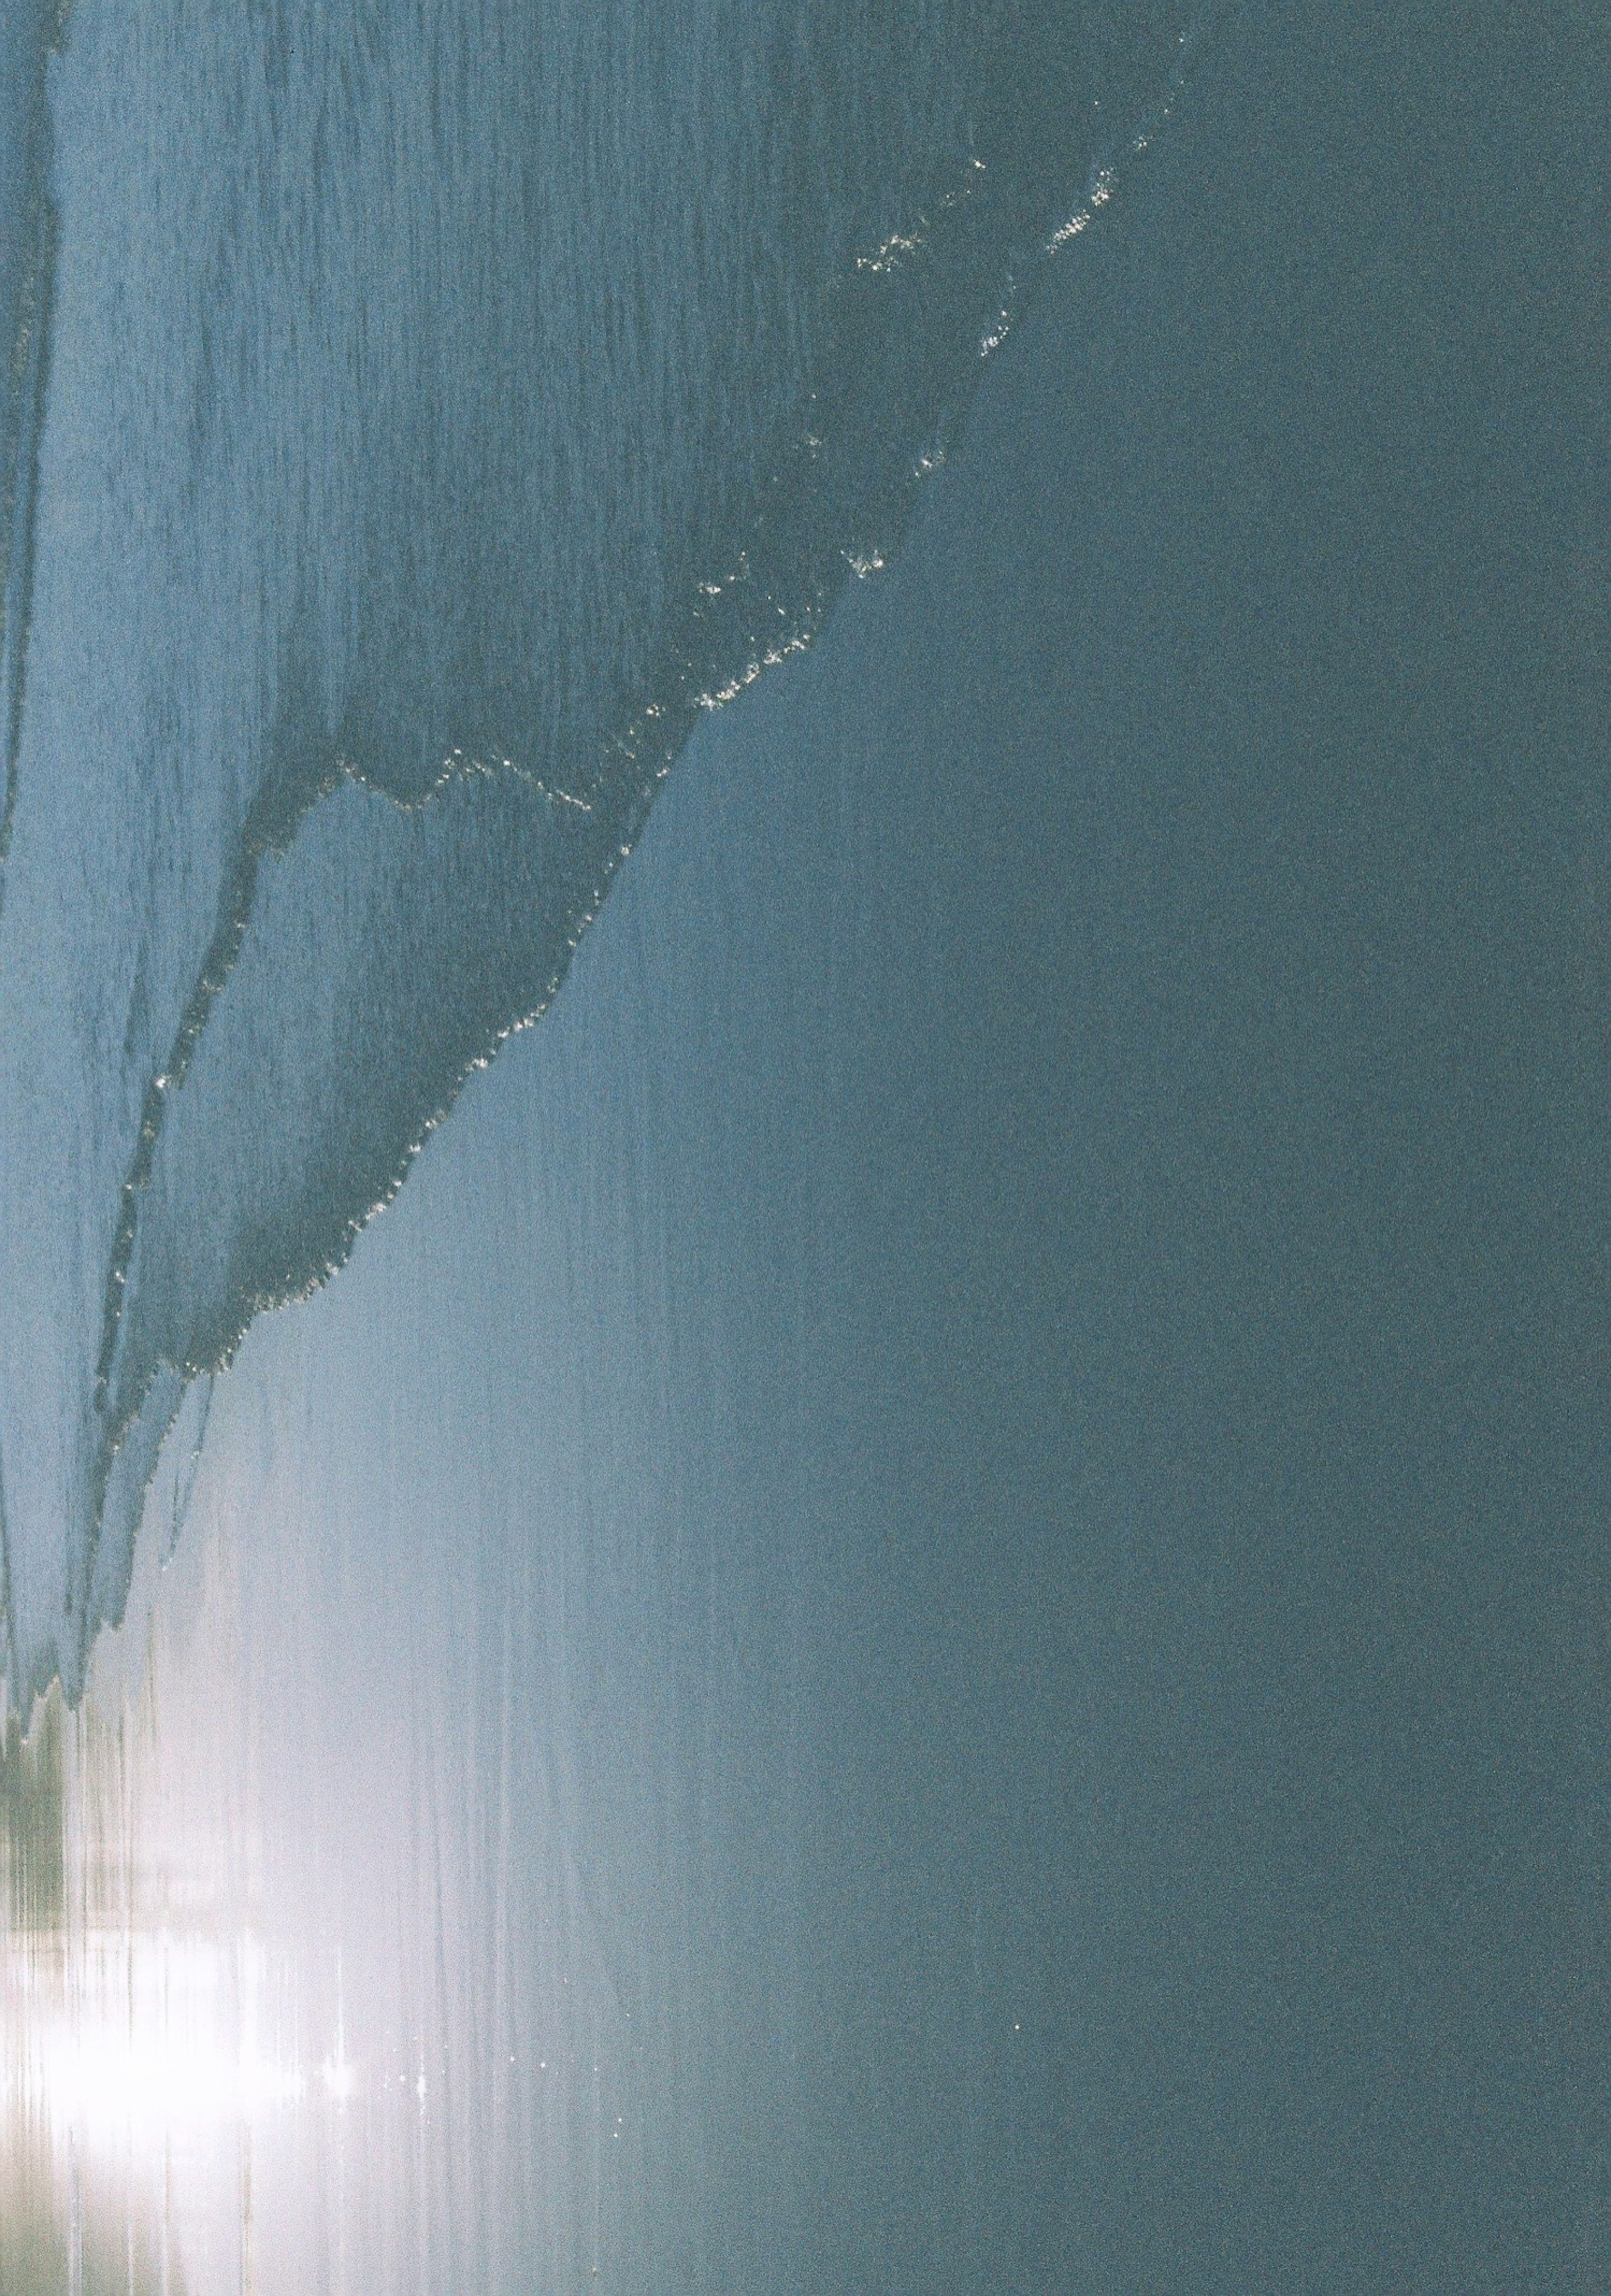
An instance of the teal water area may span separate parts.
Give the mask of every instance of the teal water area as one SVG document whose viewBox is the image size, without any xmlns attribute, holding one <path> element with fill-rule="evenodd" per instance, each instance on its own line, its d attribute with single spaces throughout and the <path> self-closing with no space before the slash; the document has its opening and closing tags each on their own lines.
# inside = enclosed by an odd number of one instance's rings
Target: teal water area
<svg viewBox="0 0 1611 2296">
<path fill-rule="evenodd" d="M 1063 254 L 891 567 L 847 593 L 822 639 L 699 730 L 545 1019 L 478 1076 L 328 1290 L 256 1325 L 154 1488 L 127 1627 L 104 1644 L 61 1759 L 70 1971 L 168 1968 L 168 1988 L 63 1980 L 79 2053 L 41 2045 L 37 2083 L 91 2169 L 30 2166 L 30 2197 L 95 2173 L 152 2288 L 997 2292 L 1601 2292 L 1610 2284 L 1606 1256 L 1608 612 L 1604 30 L 1588 12 L 1381 11 L 1235 11 L 1145 170 Z M 140 2068 L 164 2106 L 96 2117 L 83 2065 Z"/>
</svg>

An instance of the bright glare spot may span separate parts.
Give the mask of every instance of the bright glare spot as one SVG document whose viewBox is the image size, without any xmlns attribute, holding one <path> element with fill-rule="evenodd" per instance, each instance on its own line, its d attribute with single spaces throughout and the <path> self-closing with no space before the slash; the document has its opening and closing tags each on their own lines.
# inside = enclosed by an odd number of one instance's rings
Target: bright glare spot
<svg viewBox="0 0 1611 2296">
<path fill-rule="evenodd" d="M 62 2138 L 74 2132 L 91 2147 L 160 2153 L 170 2136 L 201 2136 L 302 2099 L 307 2087 L 300 2070 L 260 2043 L 261 1953 L 247 1939 L 220 1946 L 173 1939 L 91 1931 L 70 1984 L 32 2024 L 32 2039 L 12 2055 L 0 2088 L 7 2097 L 44 2119 Z M 23 1993 L 21 1956 L 4 1974 L 4 1991 Z"/>
<path fill-rule="evenodd" d="M 169 2042 L 94 2029 L 54 2036 L 43 2053 L 38 2087 L 53 2123 L 76 2125 L 93 2139 L 154 2135 L 250 2117 L 266 2106 L 294 2101 L 304 2087 L 298 2075 L 247 2051 L 231 2054 L 200 2043 Z"/>
</svg>

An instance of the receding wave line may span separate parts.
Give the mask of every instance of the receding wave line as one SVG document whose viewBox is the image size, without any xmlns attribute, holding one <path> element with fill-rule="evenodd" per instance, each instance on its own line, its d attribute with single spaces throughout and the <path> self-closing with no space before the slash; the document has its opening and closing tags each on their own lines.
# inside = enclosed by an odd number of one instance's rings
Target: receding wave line
<svg viewBox="0 0 1611 2296">
<path fill-rule="evenodd" d="M 737 521 L 729 561 L 686 584 L 684 605 L 650 675 L 648 698 L 562 798 L 578 811 L 566 824 L 572 895 L 549 920 L 549 969 L 539 983 L 503 978 L 501 996 L 484 1008 L 377 1160 L 304 1201 L 226 1294 L 166 1347 L 127 1346 L 131 1264 L 165 1113 L 245 940 L 264 853 L 289 846 L 298 821 L 339 777 L 311 762 L 277 781 L 270 814 L 250 832 L 205 966 L 166 1068 L 151 1088 L 108 1283 L 97 1380 L 105 1438 L 95 1480 L 96 1514 L 75 1609 L 92 1635 L 100 1605 L 117 1612 L 142 1492 L 183 1391 L 182 1380 L 222 1369 L 256 1315 L 319 1285 L 343 1264 L 362 1228 L 394 1195 L 429 1134 L 448 1113 L 467 1076 L 551 1004 L 616 869 L 640 833 L 655 792 L 699 718 L 813 637 L 850 576 L 882 565 L 901 545 L 922 481 L 952 451 L 986 357 L 1007 332 L 1047 257 L 1071 236 L 1068 214 L 1089 217 L 1112 197 L 1123 165 L 1145 146 L 1178 91 L 1184 39 L 1173 70 L 1118 152 L 1071 151 L 1067 123 L 1051 105 L 1030 123 L 1010 167 L 976 157 L 894 241 L 860 258 L 838 283 L 834 329 L 803 426 L 780 439 L 761 489 Z M 135 1444 L 143 1471 L 121 1476 L 116 1524 L 105 1521 L 117 1455 L 143 1416 Z M 417 801 L 433 803 L 452 779 L 451 759 Z"/>
<path fill-rule="evenodd" d="M 74 1439 L 29 1400 L 9 1411 L 24 1498 L 0 1520 L 12 1697 L 26 1704 L 57 1671 L 74 1697 L 98 1626 L 121 1617 L 143 1496 L 189 1383 L 223 1367 L 258 1313 L 315 1288 L 341 1265 L 475 1068 L 549 1005 L 666 774 L 701 717 L 813 639 L 846 585 L 899 549 L 923 481 L 954 449 L 981 373 L 1051 254 L 1087 227 L 1175 97 L 1183 58 L 1206 16 L 1173 0 L 984 0 L 944 64 L 961 82 L 879 85 L 870 119 L 890 121 L 890 154 L 840 194 L 847 129 L 800 110 L 801 91 L 829 85 L 815 49 L 757 46 L 775 77 L 754 101 L 763 161 L 745 115 L 695 125 L 739 176 L 674 246 L 709 267 L 666 291 L 595 234 L 552 295 L 570 330 L 518 347 L 563 419 L 486 434 L 496 468 L 467 470 L 437 407 L 434 353 L 372 365 L 368 387 L 414 424 L 397 481 L 361 500 L 348 538 L 288 524 L 272 546 L 224 524 L 249 599 L 269 597 L 249 677 L 219 684 L 220 649 L 187 654 L 181 604 L 217 579 L 212 560 L 152 559 L 156 609 L 111 586 L 129 680 L 108 691 L 155 695 L 151 764 L 130 749 L 103 820 L 157 856 L 107 940 L 116 969 L 85 1040 L 125 1047 L 100 1143 L 73 1463 L 53 1481 Z M 233 159 L 194 179 L 216 208 L 195 265 L 194 340 L 148 332 L 177 442 L 168 461 L 133 473 L 126 504 L 169 553 L 189 549 L 217 499 L 263 507 L 238 459 L 344 515 L 366 467 L 318 437 L 341 365 L 325 341 L 380 359 L 363 325 L 389 291 L 383 238 L 295 252 L 307 214 L 274 179 L 250 206 Z M 4 640 L 7 835 L 21 776 L 31 869 L 56 866 L 37 821 L 32 742 L 74 738 L 56 633 L 78 594 L 75 526 L 41 529 L 44 623 L 23 707 L 58 227 L 40 163 L 29 297 L 18 299 Z M 164 875 L 165 839 L 216 800 L 170 700 L 175 676 L 235 697 L 224 734 L 243 801 L 188 878 Z M 288 94 L 277 49 L 266 63 L 253 165 L 292 168 L 290 135 L 323 116 L 318 76 Z M 62 357 L 78 375 L 101 281 L 77 220 L 75 287 L 61 286 Z M 407 179 L 411 248 L 443 195 L 424 167 Z M 522 472 L 552 467 L 545 492 L 518 496 L 503 542 L 486 530 Z M 91 533 L 92 570 L 128 563 L 120 527 Z M 478 306 L 506 364 L 514 340 L 495 299 Z M 833 48 L 837 14 L 829 9 L 790 35 Z M 183 953 L 148 997 L 148 951 Z M 290 217 L 294 262 L 258 223 Z M 168 317 L 148 280 L 128 311 Z M 39 1539 L 59 1535 L 62 1564 L 41 1568 Z M 718 396 L 683 389 L 690 357 Z M 891 56 L 911 27 L 890 0 Z M 584 516 L 581 544 L 549 549 Z M 636 449 L 605 459 L 601 436 Z"/>
</svg>

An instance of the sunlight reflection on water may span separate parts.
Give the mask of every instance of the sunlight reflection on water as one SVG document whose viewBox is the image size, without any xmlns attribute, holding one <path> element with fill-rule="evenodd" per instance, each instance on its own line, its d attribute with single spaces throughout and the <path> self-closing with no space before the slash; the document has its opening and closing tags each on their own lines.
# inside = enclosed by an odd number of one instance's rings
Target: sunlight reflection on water
<svg viewBox="0 0 1611 2296">
<path fill-rule="evenodd" d="M 155 1723 L 154 1643 L 147 1642 L 138 1703 L 106 1681 L 70 1716 L 53 1692 L 24 1739 L 13 1726 L 0 1750 L 0 2279 L 5 2296 L 91 2296 L 102 2288 L 127 2296 L 182 2296 L 186 2288 L 253 2285 L 253 2163 L 262 2150 L 282 2152 L 291 2120 L 325 2120 L 361 2095 L 360 2069 L 348 2060 L 343 2031 L 313 2030 L 299 2016 L 291 1968 L 238 1919 L 232 1883 L 253 1861 L 225 1854 L 202 1883 L 194 1843 L 164 1833 Z"/>
</svg>

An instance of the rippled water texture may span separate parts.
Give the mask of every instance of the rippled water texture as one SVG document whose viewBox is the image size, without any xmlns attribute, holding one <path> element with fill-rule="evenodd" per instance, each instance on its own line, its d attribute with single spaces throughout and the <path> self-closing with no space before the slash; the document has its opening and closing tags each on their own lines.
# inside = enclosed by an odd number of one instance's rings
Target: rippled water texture
<svg viewBox="0 0 1611 2296">
<path fill-rule="evenodd" d="M 48 69 L 52 247 L 29 276 L 52 299 L 49 392 L 26 505 L 35 547 L 9 639 L 18 726 L 0 951 L 9 992 L 0 1026 L 0 1413 L 14 1692 L 25 1702 L 59 1669 L 76 1686 L 94 1622 L 120 1610 L 140 1491 L 187 1374 L 221 1361 L 257 1308 L 304 1288 L 339 1260 L 471 1063 L 545 1003 L 697 711 L 807 636 L 846 573 L 894 545 L 919 468 L 939 459 L 991 339 L 1043 250 L 1168 96 L 1183 25 L 1167 4 L 780 5 L 276 5 L 210 12 L 86 0 L 68 16 Z"/>
</svg>

